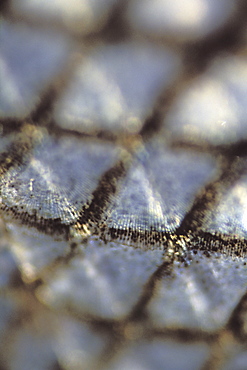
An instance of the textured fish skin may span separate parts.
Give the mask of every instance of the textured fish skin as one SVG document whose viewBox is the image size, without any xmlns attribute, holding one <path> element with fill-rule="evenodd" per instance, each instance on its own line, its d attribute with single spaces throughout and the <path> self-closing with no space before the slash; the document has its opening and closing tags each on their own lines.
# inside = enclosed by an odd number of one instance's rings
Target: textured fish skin
<svg viewBox="0 0 247 370">
<path fill-rule="evenodd" d="M 246 369 L 247 355 L 247 129 L 246 121 L 247 103 L 246 25 L 247 9 L 244 1 L 220 3 L 208 0 L 190 3 L 180 1 L 146 0 L 87 2 L 71 1 L 69 8 L 65 1 L 50 3 L 8 0 L 1 5 L 0 96 L 0 235 L 0 369 L 130 369 Z"/>
</svg>

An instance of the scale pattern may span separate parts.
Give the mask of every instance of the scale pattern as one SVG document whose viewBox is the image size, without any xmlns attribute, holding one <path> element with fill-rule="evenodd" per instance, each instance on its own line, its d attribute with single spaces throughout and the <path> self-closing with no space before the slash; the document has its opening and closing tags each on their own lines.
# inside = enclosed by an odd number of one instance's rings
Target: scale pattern
<svg viewBox="0 0 247 370">
<path fill-rule="evenodd" d="M 1 2 L 0 95 L 0 211 L 0 370 L 11 369 L 70 370 L 179 369 L 247 370 L 247 134 L 247 62 L 246 33 L 247 7 L 245 1 L 196 0 L 190 1 L 145 0 L 55 1 L 6 0 Z"/>
</svg>

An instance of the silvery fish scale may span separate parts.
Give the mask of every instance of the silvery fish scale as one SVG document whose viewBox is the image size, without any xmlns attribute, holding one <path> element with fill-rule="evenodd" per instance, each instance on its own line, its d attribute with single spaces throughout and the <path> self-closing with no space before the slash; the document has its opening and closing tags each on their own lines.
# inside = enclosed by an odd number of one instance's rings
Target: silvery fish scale
<svg viewBox="0 0 247 370">
<path fill-rule="evenodd" d="M 247 366 L 246 340 L 247 336 L 247 116 L 246 6 L 244 2 L 202 0 L 192 2 L 157 0 L 105 1 L 58 1 L 47 4 L 41 1 L 9 0 L 2 5 L 0 61 L 0 200 L 1 217 L 0 225 L 0 369 L 103 369 L 177 369 L 245 370 Z"/>
</svg>

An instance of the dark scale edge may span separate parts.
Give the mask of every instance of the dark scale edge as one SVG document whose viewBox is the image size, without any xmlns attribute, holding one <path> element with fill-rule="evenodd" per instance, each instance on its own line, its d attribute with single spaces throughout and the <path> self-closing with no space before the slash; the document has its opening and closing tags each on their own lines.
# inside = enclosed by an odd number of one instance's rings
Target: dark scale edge
<svg viewBox="0 0 247 370">
<path fill-rule="evenodd" d="M 201 229 L 202 229 L 207 219 L 211 214 L 212 210 L 220 203 L 223 197 L 229 189 L 231 189 L 242 176 L 246 174 L 247 166 L 247 162 L 245 158 L 236 157 L 232 157 L 228 158 L 224 157 L 224 161 L 222 161 L 222 167 L 218 177 L 217 177 L 203 187 L 199 193 L 195 198 L 193 204 L 184 217 L 180 225 L 176 230 L 176 234 L 186 234 L 192 232 L 197 233 Z"/>
<path fill-rule="evenodd" d="M 247 307 L 247 293 L 245 293 L 234 310 L 231 316 L 227 325 L 227 329 L 231 330 L 237 338 L 241 341 L 247 342 L 247 329 L 246 325 Z"/>
<path fill-rule="evenodd" d="M 126 174 L 127 168 L 127 162 L 123 160 L 118 161 L 114 166 L 104 173 L 99 181 L 97 188 L 93 191 L 92 196 L 92 200 L 84 205 L 80 211 L 80 215 L 76 222 L 77 225 L 83 225 L 87 224 L 94 229 L 104 216 L 104 213 L 111 201 L 111 199 L 117 191 L 119 183 Z"/>
<path fill-rule="evenodd" d="M 195 234 L 192 230 L 184 234 L 178 234 L 177 232 L 159 231 L 154 229 L 142 231 L 134 230 L 130 228 L 126 229 L 108 228 L 104 223 L 100 227 L 100 231 L 99 236 L 105 243 L 113 241 L 124 243 L 136 248 L 140 248 L 145 250 L 150 249 L 160 249 L 167 250 L 169 243 L 172 243 L 175 249 L 176 261 L 185 262 L 188 257 L 188 252 L 192 252 L 196 255 L 198 251 L 202 251 L 206 256 L 210 257 L 211 254 L 219 253 L 226 256 L 243 258 L 247 258 L 247 241 L 245 238 L 236 236 L 219 233 L 213 233 L 200 231 Z"/>
<path fill-rule="evenodd" d="M 214 144 L 195 136 L 190 135 L 189 137 L 185 135 L 184 137 L 172 138 L 169 144 L 171 149 L 182 149 L 187 151 L 189 150 L 194 152 L 203 153 L 209 153 L 215 156 L 223 156 L 228 158 L 239 157 L 247 157 L 247 140 L 242 138 L 236 142 L 233 142 L 229 144 Z"/>
<path fill-rule="evenodd" d="M 71 53 L 69 57 L 65 58 L 65 62 L 63 68 L 57 72 L 54 76 L 46 89 L 41 93 L 40 98 L 38 103 L 30 113 L 27 120 L 36 126 L 50 128 L 54 123 L 53 116 L 52 116 L 57 102 L 64 92 L 69 86 L 72 77 L 73 77 L 75 69 L 77 68 L 82 59 L 82 55 L 77 54 L 76 57 L 73 53 L 73 47 Z"/>
<path fill-rule="evenodd" d="M 155 271 L 150 277 L 147 281 L 143 288 L 142 294 L 136 304 L 132 309 L 130 313 L 126 319 L 126 322 L 136 321 L 137 322 L 142 321 L 146 315 L 146 311 L 148 304 L 154 296 L 156 288 L 160 281 L 165 277 L 172 279 L 173 277 L 173 271 L 174 263 L 173 265 L 174 257 L 174 251 L 171 247 L 169 251 L 165 260 Z"/>
<path fill-rule="evenodd" d="M 18 167 L 22 165 L 26 162 L 28 156 L 33 149 L 35 144 L 41 139 L 42 133 L 40 130 L 36 130 L 33 126 L 28 124 L 24 124 L 21 128 L 19 132 L 13 140 L 13 142 L 8 146 L 7 150 L 3 151 L 0 155 L 0 176 L 4 175 L 12 168 Z"/>
<path fill-rule="evenodd" d="M 29 214 L 28 212 L 20 212 L 19 208 L 16 206 L 9 207 L 5 204 L 1 204 L 0 209 L 5 215 L 5 222 L 12 222 L 12 220 L 17 221 L 17 223 L 34 228 L 40 232 L 50 235 L 59 236 L 64 239 L 68 240 L 69 238 L 71 225 L 67 225 L 63 223 L 60 218 L 53 219 L 51 218 L 45 218 L 38 216 L 34 209 L 33 214 Z M 10 216 L 10 220 L 8 219 Z"/>
<path fill-rule="evenodd" d="M 153 250 L 160 249 L 164 250 L 164 259 L 169 253 L 169 251 L 172 247 L 174 260 L 184 262 L 187 251 L 191 242 L 191 238 L 190 234 L 180 235 L 176 233 L 168 231 L 160 231 L 153 228 L 144 231 L 134 230 L 130 228 L 125 229 L 108 228 L 104 223 L 101 227 L 99 236 L 105 243 L 113 241 L 129 245 L 135 248 L 139 248 L 145 250 Z"/>
<path fill-rule="evenodd" d="M 62 127 L 57 124 L 55 120 L 51 119 L 49 123 L 50 124 L 46 126 L 47 132 L 55 137 L 74 137 L 80 139 L 87 140 L 85 139 L 97 140 L 101 142 L 110 143 L 115 143 L 120 140 L 120 135 L 111 132 L 107 130 L 93 130 L 90 132 L 84 132 L 78 131 L 75 129 L 71 129 Z"/>
<path fill-rule="evenodd" d="M 239 238 L 236 236 L 218 233 L 200 232 L 198 234 L 191 237 L 191 244 L 190 248 L 196 251 L 204 251 L 206 254 L 211 252 L 215 253 L 219 253 L 230 256 L 234 257 L 247 258 L 247 240 L 241 237 Z"/>
<path fill-rule="evenodd" d="M 233 15 L 224 26 L 214 32 L 198 42 L 192 42 L 185 45 L 184 62 L 189 73 L 195 73 L 199 74 L 203 72 L 210 62 L 217 54 L 225 52 L 235 51 L 245 43 L 244 35 L 246 27 L 247 10 L 246 1 L 240 0 L 238 3 L 238 7 Z"/>
<path fill-rule="evenodd" d="M 158 231 L 153 229 L 144 231 L 134 230 L 130 228 L 124 229 L 109 228 L 105 225 L 101 225 L 100 230 L 100 237 L 104 242 L 108 242 L 113 241 L 122 242 L 125 244 L 131 244 L 131 246 L 138 247 L 144 249 L 163 249 L 168 240 L 171 239 L 171 233 L 167 231 Z"/>
</svg>

